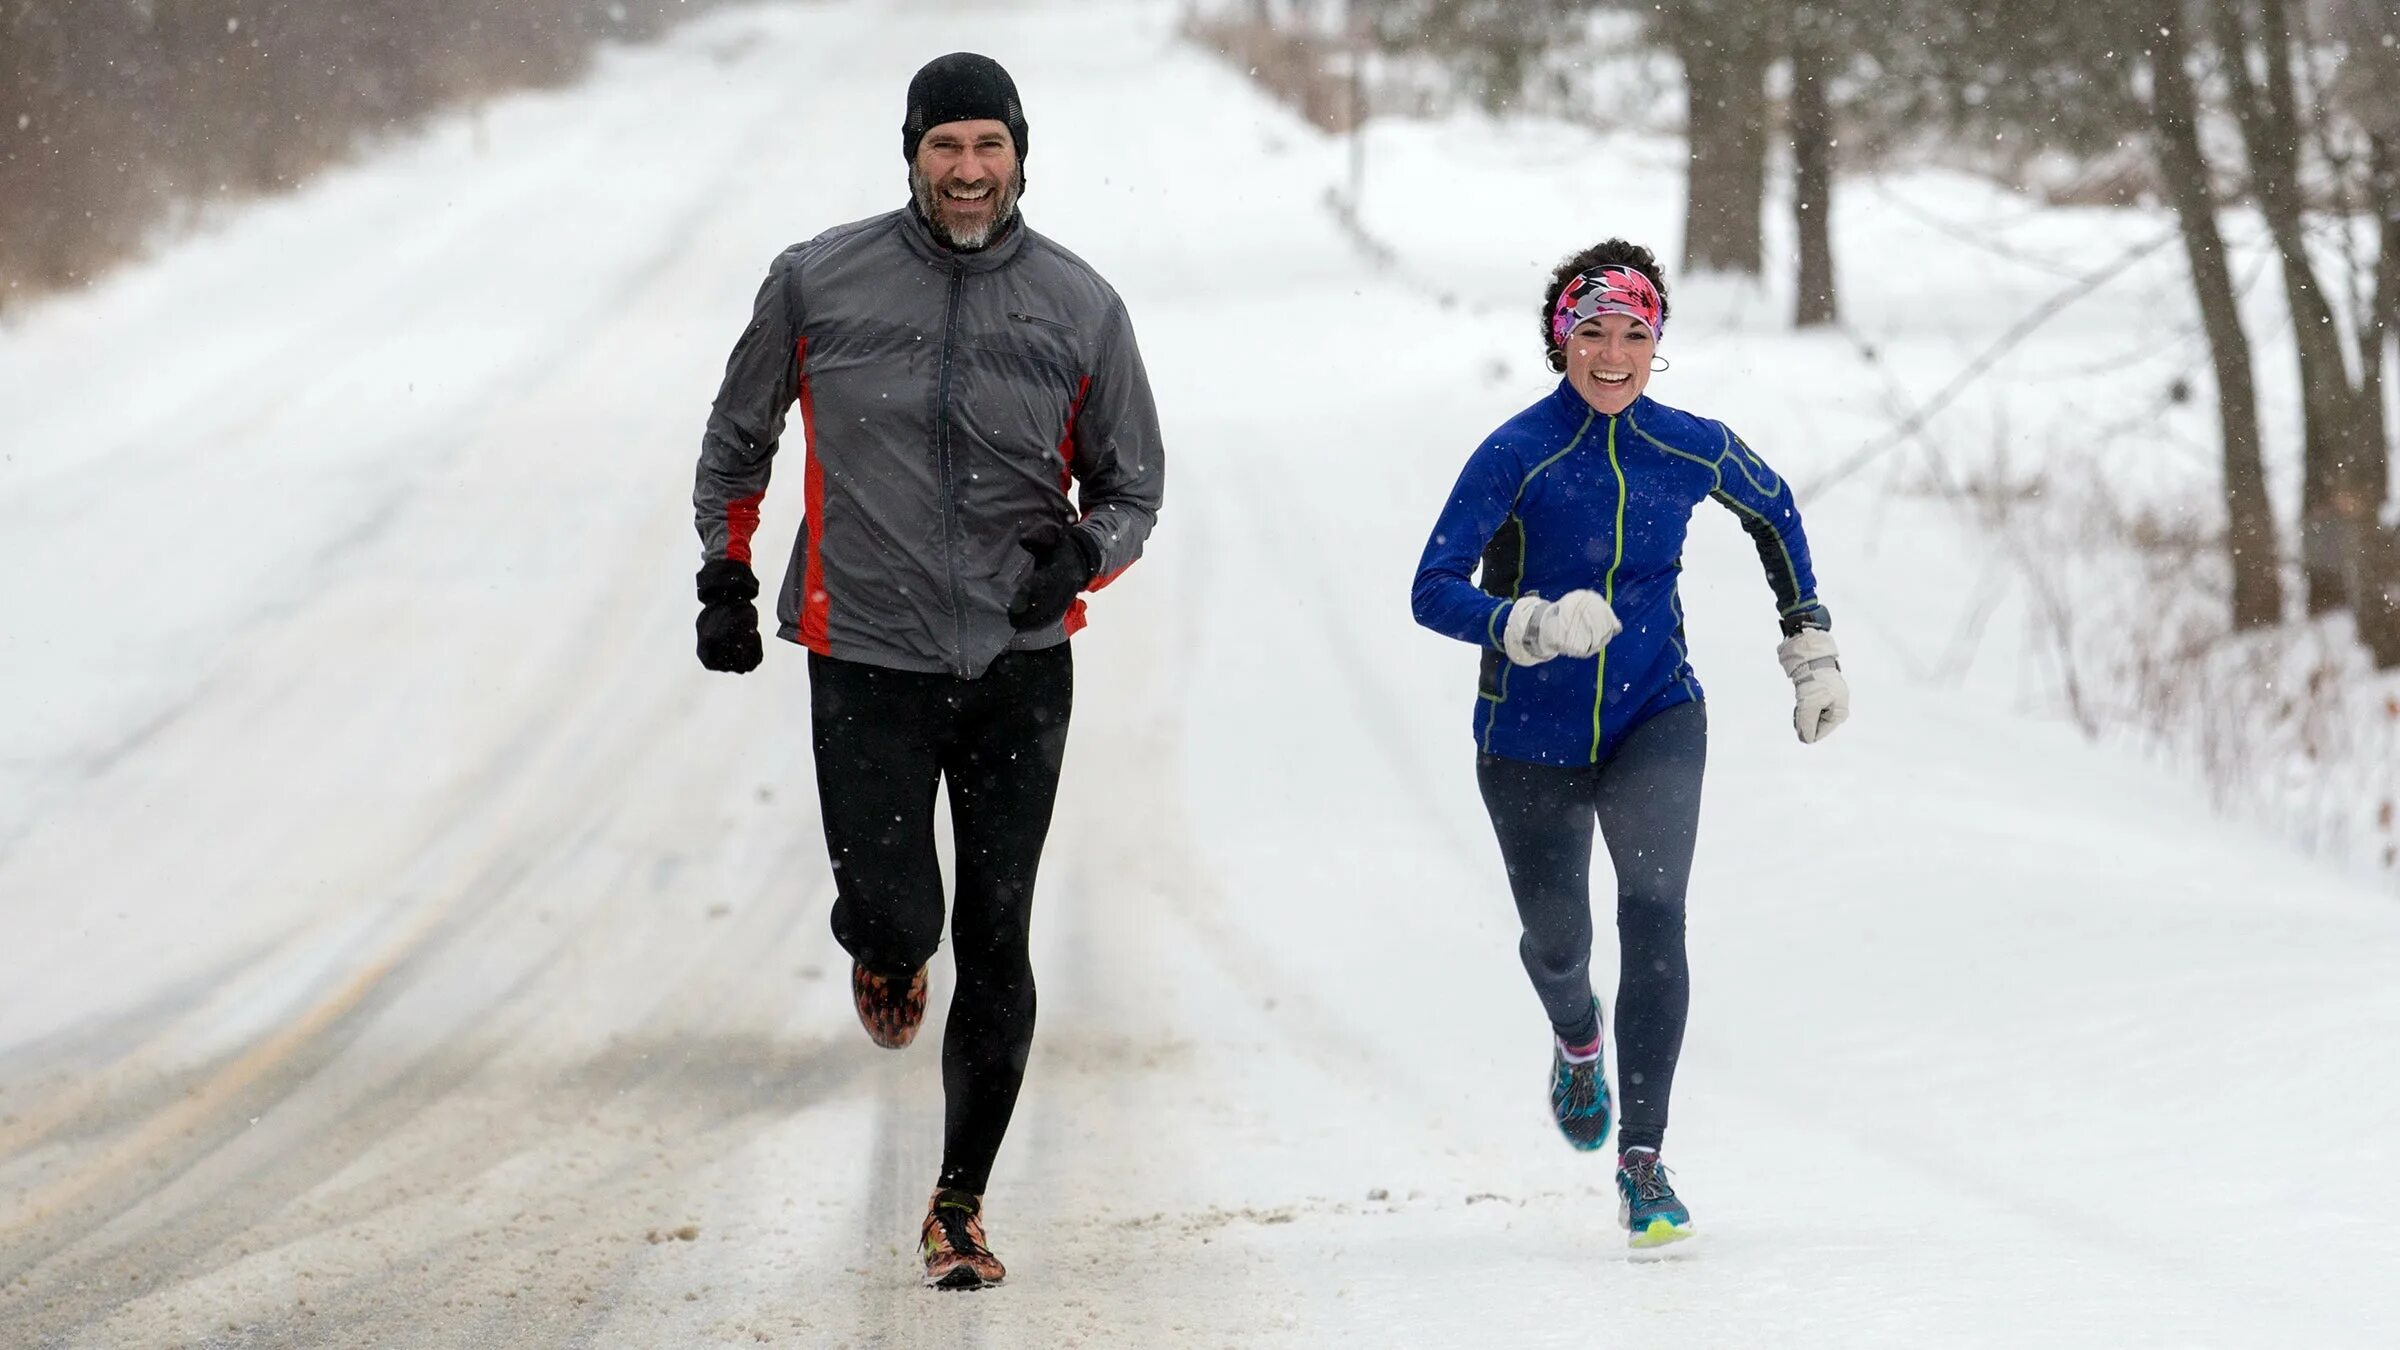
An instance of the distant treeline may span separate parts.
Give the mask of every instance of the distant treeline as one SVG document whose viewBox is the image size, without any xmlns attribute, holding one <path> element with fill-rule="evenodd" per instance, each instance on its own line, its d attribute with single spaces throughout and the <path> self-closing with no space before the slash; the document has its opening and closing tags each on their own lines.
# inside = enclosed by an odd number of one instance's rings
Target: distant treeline
<svg viewBox="0 0 2400 1350">
<path fill-rule="evenodd" d="M 213 199 L 284 190 L 345 155 L 365 135 L 401 128 L 441 108 L 507 90 L 562 82 L 579 72 L 601 40 L 647 37 L 715 2 L 710 0 L 0 0 L 0 310 L 40 292 L 77 284 L 134 252 L 146 238 Z"/>
</svg>

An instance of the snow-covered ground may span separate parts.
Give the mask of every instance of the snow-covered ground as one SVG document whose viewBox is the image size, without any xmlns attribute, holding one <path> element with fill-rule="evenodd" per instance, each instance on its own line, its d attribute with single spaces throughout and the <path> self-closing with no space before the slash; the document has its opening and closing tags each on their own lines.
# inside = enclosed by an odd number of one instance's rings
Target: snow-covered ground
<svg viewBox="0 0 2400 1350">
<path fill-rule="evenodd" d="M 1704 282 L 1681 286 L 1656 396 L 1728 419 L 1801 484 L 1857 712 L 1827 745 L 1796 744 L 1756 557 L 1729 516 L 1702 508 L 1685 593 L 1716 740 L 1691 915 L 1696 1000 L 1668 1153 L 1705 1235 L 1686 1261 L 1625 1263 L 1602 1162 L 1559 1144 L 1542 1108 L 1547 1032 L 1515 960 L 1512 913 L 1470 776 L 1472 653 L 1412 627 L 1404 598 L 1424 529 L 1475 439 L 1544 389 L 1531 316 L 1549 263 L 1605 232 L 1675 244 L 1680 195 L 1671 145 L 1469 121 L 1376 131 L 1364 219 L 1401 263 L 1371 266 L 1323 209 L 1346 155 L 1171 34 L 1171 5 L 855 3 L 729 11 L 604 65 L 587 87 L 495 104 L 0 329 L 0 1341 L 12 1346 L 1022 1345 L 2385 1346 L 2400 1340 L 2399 908 L 2375 890 L 2206 811 L 2201 792 L 2056 720 L 2019 626 L 1978 616 L 2007 566 L 1947 508 L 1889 485 L 1929 473 L 1921 444 L 1835 484 L 1833 473 L 2061 281 L 1928 225 L 2007 212 L 2051 247 L 2113 255 L 2161 221 L 2034 209 L 1932 176 L 1851 191 L 1837 217 L 1854 329 L 1875 347 L 1785 333 L 1772 303 Z M 689 470 L 705 405 L 765 263 L 783 244 L 901 199 L 893 123 L 916 64 L 965 46 L 1012 66 L 1035 128 L 1028 216 L 1115 278 L 1133 307 L 1172 441 L 1169 505 L 1149 559 L 1100 599 L 1079 648 L 1079 719 L 1036 925 L 1044 1026 L 989 1210 L 1010 1285 L 973 1298 L 917 1290 L 910 1248 L 939 1147 L 935 1048 L 874 1052 L 849 1016 L 808 767 L 803 664 L 782 646 L 748 679 L 707 675 L 690 658 Z M 2168 285 L 2104 288 L 1986 404 L 2035 443 L 2084 417 L 2149 423 L 2158 391 L 2102 367 L 2158 333 Z M 789 474 L 767 501 L 765 535 L 788 539 L 800 497 Z M 2171 422 L 2157 454 L 2201 454 Z"/>
</svg>

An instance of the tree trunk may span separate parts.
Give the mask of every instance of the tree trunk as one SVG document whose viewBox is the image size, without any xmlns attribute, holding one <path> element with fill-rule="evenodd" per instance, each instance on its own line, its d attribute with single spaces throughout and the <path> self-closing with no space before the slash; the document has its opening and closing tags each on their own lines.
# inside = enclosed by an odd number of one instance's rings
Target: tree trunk
<svg viewBox="0 0 2400 1350">
<path fill-rule="evenodd" d="M 2400 150 L 2389 137 L 2379 134 L 2370 138 L 2369 207 L 2378 221 L 2377 273 L 2370 313 L 2361 321 L 2359 339 L 2363 386 L 2356 410 L 2360 425 L 2367 430 L 2372 462 L 2360 464 L 2362 486 L 2371 485 L 2379 499 L 2390 491 L 2389 429 L 2382 363 L 2390 344 L 2400 333 Z M 2364 526 L 2369 533 L 2357 608 L 2361 638 L 2380 670 L 2400 667 L 2400 532 L 2369 519 Z"/>
<path fill-rule="evenodd" d="M 2195 99 L 2185 62 L 2187 50 L 2181 0 L 2150 0 L 2153 91 L 2150 110 L 2161 175 L 2177 214 L 2213 363 L 2219 398 L 2228 547 L 2232 581 L 2232 623 L 2237 630 L 2269 627 L 2281 621 L 2282 599 L 2275 535 L 2259 450 L 2257 413 L 2249 346 L 2240 321 L 2215 210 L 2214 192 L 2198 138 Z"/>
<path fill-rule="evenodd" d="M 1793 14 L 1791 51 L 1792 89 L 1790 114 L 1794 178 L 1795 229 L 1798 247 L 1795 326 L 1803 328 L 1836 323 L 1838 310 L 1830 232 L 1834 127 L 1827 87 L 1834 66 L 1828 59 L 1821 13 L 1813 5 L 1802 5 Z"/>
<path fill-rule="evenodd" d="M 1685 68 L 1689 105 L 1686 239 L 1684 265 L 1688 270 L 1728 272 L 1755 277 L 1763 272 L 1762 218 L 1765 180 L 1768 44 L 1735 21 L 1680 33 L 1674 45 Z"/>
<path fill-rule="evenodd" d="M 2395 107 L 2387 92 L 2400 74 L 2400 15 L 2385 7 L 2361 5 L 2351 10 L 2344 75 L 2352 93 L 2344 101 L 2367 135 L 2366 209 L 2376 223 L 2376 270 L 2370 303 L 2358 323 L 2361 386 L 2355 414 L 2367 436 L 2359 467 L 2361 484 L 2381 500 L 2390 494 L 2388 395 L 2383 375 L 2384 359 L 2400 329 L 2400 107 Z M 2400 531 L 2369 521 L 2358 611 L 2360 636 L 2380 669 L 2400 668 Z"/>
<path fill-rule="evenodd" d="M 2378 441 L 2388 445 L 2389 429 L 2383 379 L 2384 356 L 2395 336 L 2400 334 L 2400 149 L 2388 135 L 2374 134 L 2369 141 L 2368 208 L 2378 223 L 2377 273 L 2369 312 L 2361 319 L 2358 335 L 2364 388 L 2359 414 L 2379 430 Z M 2378 468 L 2388 478 L 2388 457 Z"/>
<path fill-rule="evenodd" d="M 2304 418 L 2302 552 L 2309 614 L 2321 614 L 2350 603 L 2347 574 L 2355 570 L 2358 525 L 2371 522 L 2382 484 L 2368 495 L 2360 482 L 2370 459 L 2380 474 L 2382 455 L 2362 453 L 2370 435 L 2380 443 L 2380 428 L 2363 425 L 2339 326 L 2306 251 L 2304 190 L 2299 182 L 2299 132 L 2289 64 L 2288 19 L 2282 0 L 2258 0 L 2266 81 L 2263 90 L 2250 74 L 2247 0 L 2210 0 L 2234 112 L 2248 153 L 2253 191 L 2277 249 L 2293 323 Z"/>
</svg>

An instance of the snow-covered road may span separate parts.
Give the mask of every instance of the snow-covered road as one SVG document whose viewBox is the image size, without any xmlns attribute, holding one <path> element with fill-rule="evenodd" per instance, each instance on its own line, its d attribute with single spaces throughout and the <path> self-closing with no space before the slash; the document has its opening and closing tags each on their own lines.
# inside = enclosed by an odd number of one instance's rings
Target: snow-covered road
<svg viewBox="0 0 2400 1350">
<path fill-rule="evenodd" d="M 1994 565 L 1941 506 L 1859 487 L 1808 504 L 1858 712 L 1826 746 L 1795 744 L 1764 584 L 1733 520 L 1703 507 L 1685 589 L 1715 740 L 1691 922 L 1696 999 L 1668 1153 L 1705 1236 L 1688 1261 L 1626 1264 L 1602 1161 L 1568 1152 L 1544 1119 L 1545 1027 L 1515 961 L 1513 916 L 1471 779 L 1471 653 L 1413 628 L 1405 596 L 1423 531 L 1475 439 L 1547 386 L 1530 338 L 1543 270 L 1595 234 L 1675 241 L 1673 158 L 1561 129 L 1393 131 L 1366 215 L 1404 261 L 1377 271 L 1323 209 L 1344 154 L 1171 34 L 1172 5 L 845 3 L 732 10 L 607 62 L 592 82 L 447 123 L 0 330 L 0 1337 L 7 1346 L 1384 1345 L 2378 1346 L 2400 1342 L 2400 907 L 2204 810 L 2195 792 L 2026 711 L 2005 624 L 1972 642 Z M 1035 927 L 1043 1028 L 989 1209 L 1010 1285 L 971 1299 L 919 1291 L 910 1249 L 939 1149 L 937 1050 L 873 1051 L 850 1017 L 807 756 L 805 667 L 788 646 L 738 681 L 691 660 L 689 470 L 708 396 L 767 260 L 786 243 L 901 200 L 894 123 L 909 72 L 954 48 L 988 51 L 1015 70 L 1033 127 L 1028 217 L 1114 278 L 1133 308 L 1171 439 L 1169 503 L 1149 559 L 1099 599 L 1078 649 L 1078 718 Z M 1695 284 L 1653 394 L 1724 417 L 1803 483 L 1880 430 L 1884 376 Z M 1898 368 L 2008 319 L 1909 295 L 1978 280 L 1938 239 L 1860 214 L 1845 247 L 1917 254 L 1853 283 Z M 796 474 L 768 496 L 763 539 L 798 528 Z M 1578 167 L 1607 155 L 1617 188 L 1595 202 Z M 2131 312 L 2086 327 L 2095 344 L 2140 331 Z"/>
</svg>

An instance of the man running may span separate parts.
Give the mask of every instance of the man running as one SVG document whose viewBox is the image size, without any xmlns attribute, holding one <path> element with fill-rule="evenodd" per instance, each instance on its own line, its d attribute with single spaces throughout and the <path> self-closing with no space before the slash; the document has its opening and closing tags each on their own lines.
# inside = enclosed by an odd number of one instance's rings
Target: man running
<svg viewBox="0 0 2400 1350">
<path fill-rule="evenodd" d="M 1155 406 L 1124 303 L 1091 266 L 1025 224 L 1019 212 L 1028 129 L 1011 76 L 989 57 L 957 52 L 927 64 L 910 83 L 902 132 L 912 201 L 788 249 L 773 262 L 712 409 L 699 459 L 695 503 L 705 562 L 698 575 L 698 657 L 708 669 L 746 673 L 761 662 L 750 549 L 773 456 L 794 403 L 803 417 L 805 519 L 777 599 L 778 635 L 808 649 L 816 776 L 836 891 L 831 927 L 853 959 L 857 1015 L 877 1044 L 898 1050 L 912 1041 L 925 1014 L 928 966 L 946 917 L 933 828 L 936 791 L 946 781 L 957 846 L 952 938 L 957 980 L 942 1047 L 946 1114 L 942 1167 L 921 1233 L 926 1283 L 959 1290 L 998 1284 L 1006 1272 L 985 1241 L 981 1201 L 1024 1075 L 1036 1015 L 1028 916 L 1064 751 L 1073 695 L 1068 636 L 1084 624 L 1083 600 L 1139 558 L 1162 501 L 1164 466 Z"/>
</svg>

